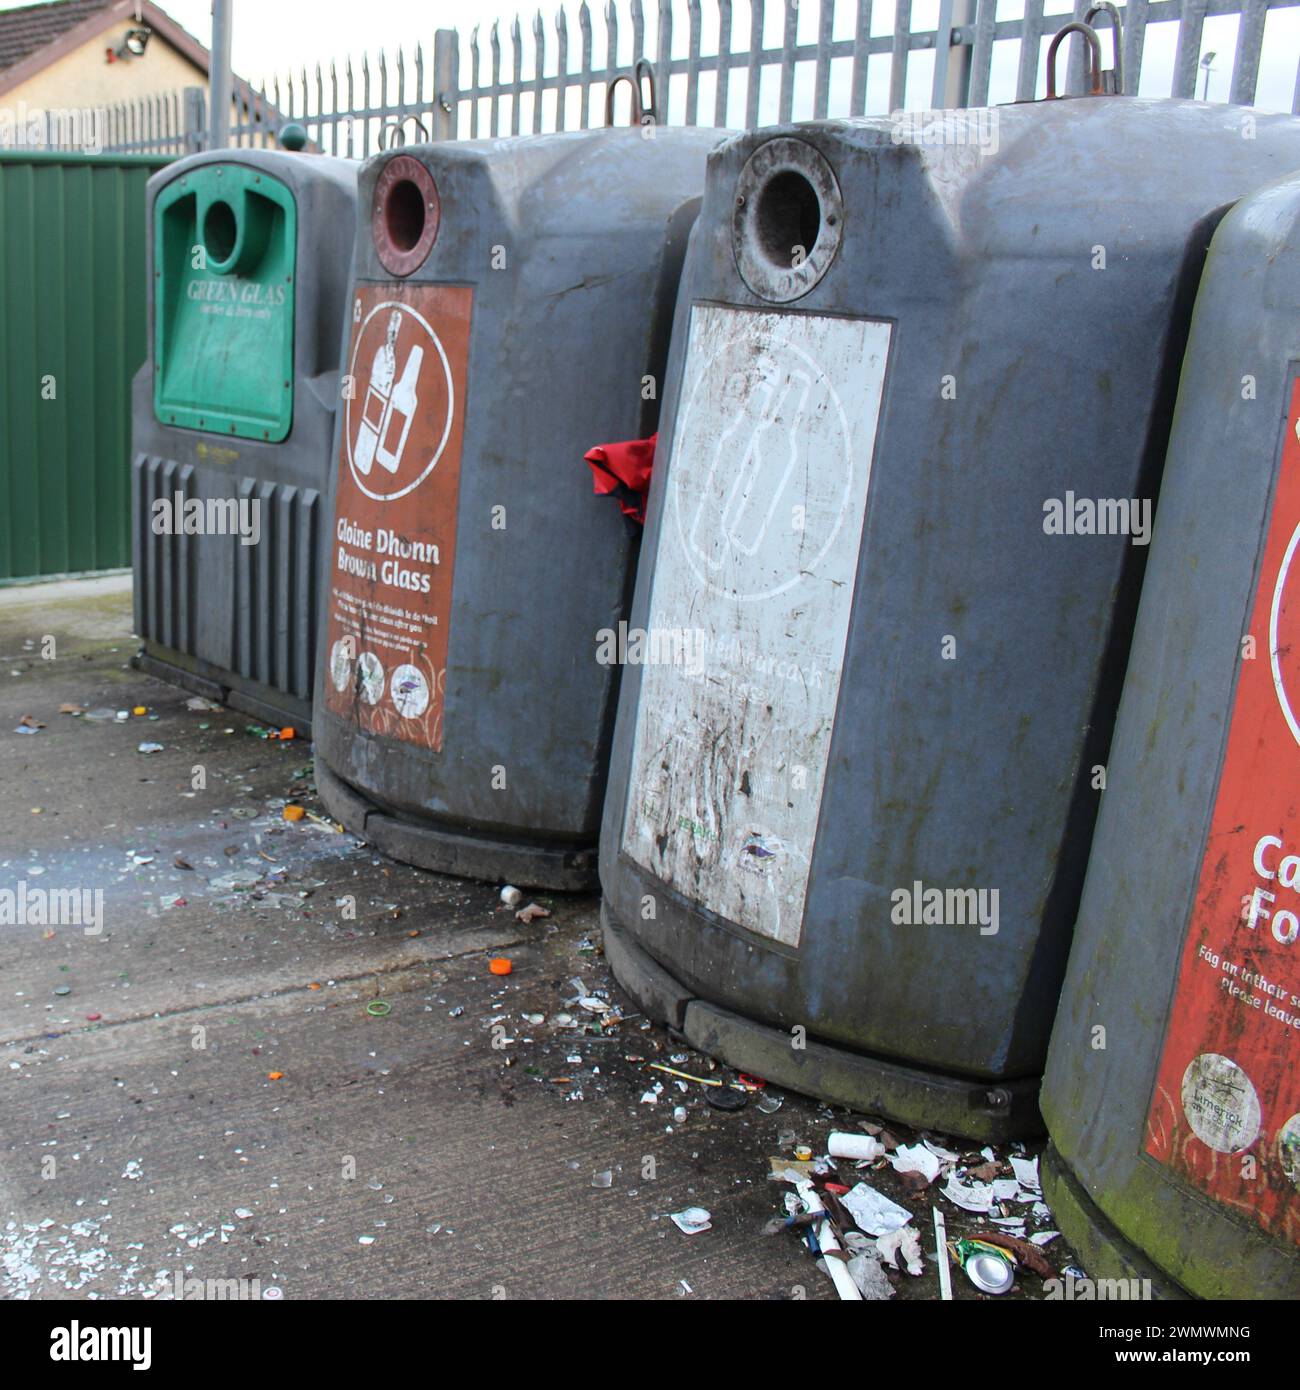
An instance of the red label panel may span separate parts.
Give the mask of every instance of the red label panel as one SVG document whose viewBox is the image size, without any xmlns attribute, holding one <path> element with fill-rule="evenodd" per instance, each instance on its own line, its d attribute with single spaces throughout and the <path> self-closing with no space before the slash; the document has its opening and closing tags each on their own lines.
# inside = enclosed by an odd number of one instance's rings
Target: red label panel
<svg viewBox="0 0 1300 1390">
<path fill-rule="evenodd" d="M 1300 940 L 1300 573 L 1300 386 L 1293 388 L 1274 503 L 1229 728 L 1226 751 L 1148 1121 L 1145 1150 L 1206 1194 L 1244 1213 L 1272 1235 L 1300 1242 L 1300 1071 Z"/>
<path fill-rule="evenodd" d="M 361 728 L 441 752 L 442 731 L 472 297 L 470 288 L 430 285 L 383 284 L 358 287 L 354 304 L 331 546 L 326 708 L 353 720 Z"/>
</svg>

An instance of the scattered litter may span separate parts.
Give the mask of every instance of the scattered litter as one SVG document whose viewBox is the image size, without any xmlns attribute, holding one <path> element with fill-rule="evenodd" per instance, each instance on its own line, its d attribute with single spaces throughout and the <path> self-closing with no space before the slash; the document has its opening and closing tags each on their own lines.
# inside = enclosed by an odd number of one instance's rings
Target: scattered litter
<svg viewBox="0 0 1300 1390">
<path fill-rule="evenodd" d="M 779 1156 L 770 1156 L 769 1163 L 772 1177 L 785 1181 L 797 1181 L 800 1177 L 813 1175 L 815 1165 L 810 1161 L 804 1162 Z"/>
<path fill-rule="evenodd" d="M 993 1295 L 1004 1294 L 1010 1290 L 1015 1281 L 1015 1267 L 1011 1260 L 985 1241 L 963 1239 L 956 1242 L 954 1252 L 972 1284 L 982 1292 Z"/>
<path fill-rule="evenodd" d="M 83 716 L 86 712 L 85 708 L 75 703 L 63 703 L 59 705 L 58 713 L 67 714 L 77 717 Z"/>
<path fill-rule="evenodd" d="M 682 1233 L 689 1236 L 711 1229 L 711 1214 L 707 1209 L 700 1207 L 689 1207 L 681 1211 L 670 1214 L 671 1219 Z"/>
<path fill-rule="evenodd" d="M 377 1017 L 384 1017 L 390 1014 L 392 1010 L 392 1005 L 388 1001 L 382 1000 L 374 1000 L 367 1004 L 367 1013 L 372 1016 Z"/>
<path fill-rule="evenodd" d="M 986 1214 L 990 1212 L 994 1198 L 992 1186 L 984 1184 L 974 1185 L 962 1184 L 955 1175 L 949 1177 L 947 1184 L 942 1188 L 943 1195 L 962 1209 L 979 1214 Z"/>
<path fill-rule="evenodd" d="M 897 1256 L 901 1256 L 909 1276 L 919 1276 L 924 1271 L 919 1233 L 910 1225 L 887 1233 L 877 1238 L 876 1248 L 882 1258 L 893 1268 L 898 1268 Z"/>
<path fill-rule="evenodd" d="M 846 1262 L 841 1256 L 841 1247 L 829 1219 L 824 1219 L 814 1234 L 820 1252 L 827 1257 L 824 1261 L 826 1269 L 843 1301 L 861 1301 L 863 1297 L 862 1291 L 849 1272 Z M 802 1178 L 796 1184 L 796 1191 L 806 1211 L 815 1218 L 819 1215 L 826 1218 L 826 1210 L 810 1179 Z"/>
<path fill-rule="evenodd" d="M 604 1013 L 609 1011 L 611 1006 L 606 1002 L 593 996 L 583 996 L 576 1001 L 581 1007 L 589 1012 L 598 1013 Z"/>
<path fill-rule="evenodd" d="M 911 1213 L 864 1182 L 860 1182 L 843 1197 L 842 1202 L 861 1230 L 870 1235 L 881 1236 L 901 1228 L 911 1220 Z"/>
<path fill-rule="evenodd" d="M 142 742 L 138 747 L 138 753 L 143 754 L 149 754 L 158 753 L 164 750 L 164 745 L 154 742 Z"/>
<path fill-rule="evenodd" d="M 932 1209 L 936 1243 L 935 1257 L 939 1272 L 940 1294 L 941 1301 L 951 1301 L 953 1297 L 951 1283 L 951 1276 L 946 1234 L 946 1224 L 944 1214 L 936 1204 Z"/>
<path fill-rule="evenodd" d="M 306 814 L 305 808 L 299 805 L 292 803 L 288 803 L 283 809 L 283 819 L 290 822 L 297 822 L 303 820 Z"/>
<path fill-rule="evenodd" d="M 928 1150 L 943 1162 L 954 1163 L 958 1162 L 961 1157 L 958 1153 L 948 1150 L 927 1139 L 922 1142 Z"/>
<path fill-rule="evenodd" d="M 864 1301 L 886 1301 L 894 1297 L 894 1289 L 885 1271 L 878 1250 L 860 1232 L 845 1232 L 844 1244 L 848 1251 L 847 1270 Z"/>
<path fill-rule="evenodd" d="M 223 707 L 203 697 L 195 696 L 186 700 L 186 709 L 195 712 L 220 712 Z"/>
<path fill-rule="evenodd" d="M 1035 1244 L 1001 1232 L 989 1232 L 982 1237 L 985 1243 L 1001 1250 L 1014 1261 L 1023 1264 L 1044 1279 L 1056 1278 L 1056 1271 Z"/>
<path fill-rule="evenodd" d="M 686 1123 L 688 1116 L 688 1112 L 684 1106 L 676 1106 L 673 1111 L 673 1119 L 675 1124 L 680 1125 Z"/>
<path fill-rule="evenodd" d="M 649 1063 L 650 1068 L 666 1073 L 675 1077 L 710 1087 L 721 1087 L 723 1083 L 719 1079 L 698 1077 L 675 1069 L 660 1063 Z"/>
<path fill-rule="evenodd" d="M 509 975 L 512 971 L 512 962 L 507 958 L 492 958 L 489 962 L 489 972 L 495 976 L 502 976 Z"/>
<path fill-rule="evenodd" d="M 1029 1237 L 1030 1241 L 1035 1245 L 1041 1247 L 1045 1247 L 1060 1236 L 1060 1232 L 1053 1230 L 1037 1232 Z"/>
<path fill-rule="evenodd" d="M 774 1114 L 783 1106 L 784 1097 L 768 1090 L 756 1102 L 758 1110 L 764 1114 Z"/>
<path fill-rule="evenodd" d="M 1010 1162 L 1016 1178 L 1021 1186 L 1035 1193 L 1041 1192 L 1041 1182 L 1039 1174 L 1039 1158 L 1027 1159 L 1011 1155 Z"/>
<path fill-rule="evenodd" d="M 539 918 L 547 918 L 551 916 L 550 910 L 535 903 L 529 903 L 526 907 L 519 909 L 515 914 L 516 919 L 525 925 Z"/>
<path fill-rule="evenodd" d="M 718 1110 L 726 1112 L 735 1112 L 745 1108 L 748 1103 L 748 1098 L 744 1091 L 723 1087 L 706 1091 L 705 1096 L 707 1104 Z"/>
<path fill-rule="evenodd" d="M 501 888 L 500 899 L 503 904 L 510 908 L 518 907 L 523 900 L 524 895 L 520 889 L 509 884 Z"/>
<path fill-rule="evenodd" d="M 827 1152 L 833 1157 L 855 1160 L 873 1160 L 885 1155 L 885 1148 L 874 1136 L 835 1131 L 829 1135 L 827 1143 Z"/>
<path fill-rule="evenodd" d="M 593 1173 L 591 1179 L 591 1184 L 592 1188 L 605 1189 L 612 1187 L 613 1179 L 613 1175 L 611 1170 L 604 1170 L 604 1171 Z"/>
<path fill-rule="evenodd" d="M 940 1158 L 922 1144 L 910 1145 L 899 1145 L 888 1158 L 896 1173 L 917 1172 L 923 1175 L 928 1183 L 933 1182 L 940 1172 Z"/>
<path fill-rule="evenodd" d="M 283 1079 L 284 1073 L 280 1071 L 272 1071 L 267 1074 L 268 1080 L 276 1081 L 282 1079 Z"/>
</svg>

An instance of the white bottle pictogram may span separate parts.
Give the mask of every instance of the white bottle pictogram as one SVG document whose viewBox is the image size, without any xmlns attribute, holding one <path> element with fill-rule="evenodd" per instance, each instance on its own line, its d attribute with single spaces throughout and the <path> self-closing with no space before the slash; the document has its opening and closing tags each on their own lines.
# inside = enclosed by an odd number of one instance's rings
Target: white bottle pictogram
<svg viewBox="0 0 1300 1390">
<path fill-rule="evenodd" d="M 354 464 L 363 476 L 369 476 L 387 418 L 396 370 L 396 341 L 400 328 L 401 312 L 395 309 L 390 317 L 385 341 L 377 350 L 373 358 L 370 381 L 363 407 L 353 457 Z"/>
<path fill-rule="evenodd" d="M 423 345 L 414 345 L 408 357 L 400 378 L 393 389 L 383 420 L 376 457 L 379 464 L 394 475 L 399 469 L 418 402 L 417 384 L 424 354 Z M 388 439 L 397 433 L 396 447 L 392 449 L 386 447 Z"/>
<path fill-rule="evenodd" d="M 731 549 L 751 558 L 760 550 L 799 460 L 799 441 L 813 380 L 803 371 L 784 372 L 771 357 L 762 356 L 756 364 L 759 382 L 746 392 L 737 414 L 721 433 L 689 538 L 692 549 L 711 571 L 723 569 Z M 719 512 L 707 504 L 726 494 Z"/>
</svg>

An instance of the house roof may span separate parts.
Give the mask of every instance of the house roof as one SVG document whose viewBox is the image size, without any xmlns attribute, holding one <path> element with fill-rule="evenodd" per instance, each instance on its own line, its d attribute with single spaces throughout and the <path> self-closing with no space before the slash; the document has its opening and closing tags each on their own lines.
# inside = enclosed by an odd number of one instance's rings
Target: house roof
<svg viewBox="0 0 1300 1390">
<path fill-rule="evenodd" d="M 113 0 L 61 0 L 61 3 L 41 3 L 0 12 L 0 69 L 8 68 L 59 37 L 96 13 L 107 8 Z"/>
<path fill-rule="evenodd" d="M 209 70 L 209 51 L 151 0 L 51 0 L 0 12 L 0 94 L 26 81 L 48 66 L 121 22 L 140 22 L 206 75 Z"/>
</svg>

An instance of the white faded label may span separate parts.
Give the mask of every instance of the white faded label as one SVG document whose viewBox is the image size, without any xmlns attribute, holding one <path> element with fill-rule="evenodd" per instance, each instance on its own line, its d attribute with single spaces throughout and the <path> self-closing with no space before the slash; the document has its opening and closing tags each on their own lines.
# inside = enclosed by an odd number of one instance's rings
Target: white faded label
<svg viewBox="0 0 1300 1390">
<path fill-rule="evenodd" d="M 676 422 L 647 628 L 652 632 L 691 630 L 695 663 L 649 663 L 643 668 L 623 844 L 631 858 L 701 906 L 742 927 L 789 945 L 799 944 L 810 865 L 837 702 L 891 331 L 883 322 L 699 306 L 691 313 L 682 403 Z"/>
</svg>

